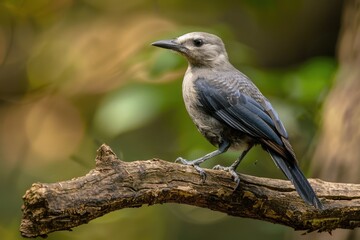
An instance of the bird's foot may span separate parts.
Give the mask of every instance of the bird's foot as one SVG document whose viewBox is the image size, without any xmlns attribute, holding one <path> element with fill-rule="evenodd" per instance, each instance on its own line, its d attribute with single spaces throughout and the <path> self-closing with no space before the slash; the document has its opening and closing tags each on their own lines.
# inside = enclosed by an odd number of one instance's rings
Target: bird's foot
<svg viewBox="0 0 360 240">
<path fill-rule="evenodd" d="M 185 159 L 181 157 L 179 157 L 174 161 L 177 163 L 179 163 L 190 166 L 193 166 L 200 175 L 203 183 L 206 179 L 206 174 L 204 169 L 199 166 L 199 165 L 202 161 L 200 162 L 196 160 L 194 160 L 190 161 Z"/>
<path fill-rule="evenodd" d="M 217 165 L 212 168 L 215 170 L 221 170 L 229 172 L 233 178 L 235 183 L 236 183 L 236 187 L 235 185 L 234 192 L 239 186 L 240 182 L 240 178 L 238 174 L 236 172 L 234 167 L 232 166 L 226 167 L 219 165 Z"/>
</svg>

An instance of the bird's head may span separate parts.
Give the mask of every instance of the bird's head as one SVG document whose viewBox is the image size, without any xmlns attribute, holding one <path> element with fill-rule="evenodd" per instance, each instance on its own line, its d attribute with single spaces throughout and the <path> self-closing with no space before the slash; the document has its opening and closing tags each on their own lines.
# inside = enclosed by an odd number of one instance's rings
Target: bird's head
<svg viewBox="0 0 360 240">
<path fill-rule="evenodd" d="M 162 40 L 152 43 L 153 46 L 159 47 L 167 49 L 173 50 L 185 56 L 192 67 L 208 67 L 212 68 L 222 66 L 229 64 L 228 62 L 228 58 L 223 41 L 215 35 L 207 33 L 201 32 L 192 32 L 181 36 L 175 39 L 167 40 Z"/>
</svg>

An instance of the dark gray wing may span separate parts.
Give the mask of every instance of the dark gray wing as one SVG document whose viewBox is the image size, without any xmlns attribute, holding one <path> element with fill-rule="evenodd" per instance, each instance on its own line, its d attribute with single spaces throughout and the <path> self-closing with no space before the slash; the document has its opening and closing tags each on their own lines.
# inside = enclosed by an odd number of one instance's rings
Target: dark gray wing
<svg viewBox="0 0 360 240">
<path fill-rule="evenodd" d="M 287 138 L 287 133 L 276 112 L 265 98 L 259 103 L 249 96 L 243 93 L 238 89 L 233 89 L 228 83 L 220 82 L 212 84 L 204 79 L 199 78 L 195 81 L 195 85 L 198 95 L 200 104 L 202 104 L 205 111 L 219 121 L 235 129 L 242 131 L 255 138 L 257 138 L 259 143 L 269 152 L 275 163 L 283 172 L 294 185 L 299 194 L 308 204 L 311 204 L 322 210 L 323 206 L 306 178 L 300 170 L 296 161 L 295 155 Z"/>
<path fill-rule="evenodd" d="M 276 112 L 265 98 L 263 104 L 260 104 L 251 97 L 243 93 L 241 93 L 239 89 L 234 89 L 224 83 L 222 84 L 212 84 L 201 77 L 195 81 L 195 87 L 198 93 L 199 101 L 203 106 L 205 111 L 219 121 L 233 128 L 241 131 L 255 138 L 259 139 L 259 142 L 271 148 L 283 156 L 288 155 L 288 151 L 285 148 L 283 140 L 287 138 L 287 133 Z"/>
</svg>

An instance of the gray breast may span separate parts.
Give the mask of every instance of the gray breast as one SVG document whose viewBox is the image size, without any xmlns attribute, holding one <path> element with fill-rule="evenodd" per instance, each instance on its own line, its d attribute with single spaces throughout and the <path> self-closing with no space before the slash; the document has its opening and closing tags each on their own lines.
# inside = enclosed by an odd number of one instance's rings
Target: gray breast
<svg viewBox="0 0 360 240">
<path fill-rule="evenodd" d="M 206 137 L 209 142 L 216 146 L 222 141 L 221 135 L 223 131 L 223 127 L 220 122 L 211 116 L 204 112 L 198 99 L 197 93 L 194 87 L 194 80 L 197 79 L 198 75 L 194 75 L 190 69 L 188 69 L 183 80 L 183 84 L 182 87 L 184 103 L 188 113 L 190 117 L 201 134 Z"/>
<path fill-rule="evenodd" d="M 230 142 L 232 149 L 242 149 L 252 140 L 240 131 L 234 129 L 220 122 L 216 119 L 208 114 L 204 111 L 201 104 L 198 99 L 197 93 L 194 87 L 195 80 L 202 76 L 198 74 L 194 74 L 188 69 L 183 81 L 183 96 L 185 105 L 188 112 L 192 120 L 199 131 L 212 145 L 218 146 L 223 140 Z"/>
</svg>

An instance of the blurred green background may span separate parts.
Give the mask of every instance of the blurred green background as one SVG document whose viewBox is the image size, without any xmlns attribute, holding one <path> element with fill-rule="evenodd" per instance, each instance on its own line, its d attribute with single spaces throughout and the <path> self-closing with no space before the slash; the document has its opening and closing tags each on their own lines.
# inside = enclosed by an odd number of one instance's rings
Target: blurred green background
<svg viewBox="0 0 360 240">
<path fill-rule="evenodd" d="M 93 167 L 97 148 L 103 143 L 109 144 L 122 160 L 131 161 L 156 157 L 171 161 L 181 156 L 191 160 L 215 149 L 197 131 L 186 113 L 181 96 L 181 81 L 187 65 L 185 59 L 171 52 L 151 47 L 151 42 L 162 39 L 173 38 L 191 31 L 207 31 L 219 35 L 225 42 L 231 62 L 253 80 L 274 105 L 286 127 L 305 174 L 311 176 L 309 165 L 320 122 L 320 110 L 333 81 L 337 68 L 335 53 L 343 1 L 279 0 L 207 1 L 167 1 L 135 0 L 131 1 L 61 0 L 1 0 L 0 5 L 0 234 L 1 239 L 19 239 L 22 197 L 33 182 L 54 182 L 84 175 Z M 64 231 L 50 234 L 48 239 L 263 239 L 288 239 L 293 237 L 293 230 L 283 226 L 254 220 L 231 217 L 210 210 L 172 204 L 167 204 L 135 209 L 126 209 L 109 214 L 68 232 Z M 267 154 L 258 147 L 253 149 L 240 166 L 238 171 L 259 176 L 284 178 Z M 207 163 L 206 168 L 219 163 L 229 165 L 239 153 L 227 153 Z"/>
</svg>

